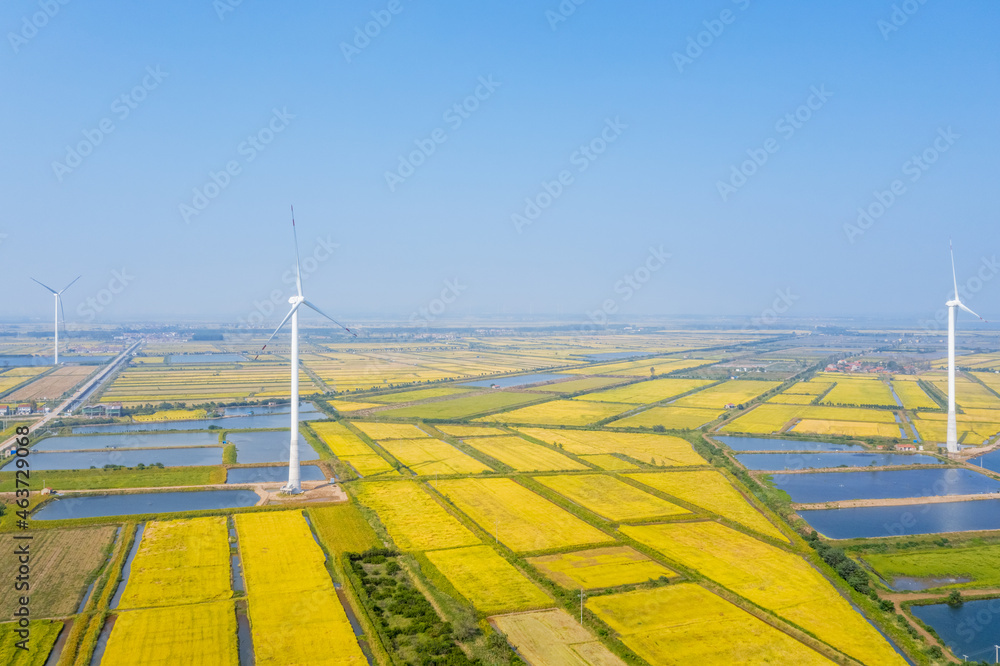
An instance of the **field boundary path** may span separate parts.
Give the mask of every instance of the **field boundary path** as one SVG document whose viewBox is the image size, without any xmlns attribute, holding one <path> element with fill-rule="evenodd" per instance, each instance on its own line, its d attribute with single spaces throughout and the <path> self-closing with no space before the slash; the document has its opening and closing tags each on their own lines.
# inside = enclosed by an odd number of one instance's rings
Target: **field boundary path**
<svg viewBox="0 0 1000 666">
<path fill-rule="evenodd" d="M 131 354 L 143 342 L 139 340 L 130 346 L 99 372 L 91 378 L 70 397 L 49 413 L 44 416 L 29 427 L 29 434 L 47 426 L 48 422 L 67 410 L 76 402 L 81 400 L 88 394 L 106 381 L 121 364 L 129 359 Z M 0 446 L 0 455 L 9 450 L 13 450 L 16 446 L 16 435 L 3 442 Z"/>
<path fill-rule="evenodd" d="M 903 506 L 919 504 L 928 504 L 958 502 L 981 500 L 1000 499 L 1000 493 L 983 493 L 967 495 L 951 495 L 905 498 L 872 499 L 850 500 L 815 503 L 792 504 L 793 511 L 866 507 L 877 506 Z"/>
</svg>

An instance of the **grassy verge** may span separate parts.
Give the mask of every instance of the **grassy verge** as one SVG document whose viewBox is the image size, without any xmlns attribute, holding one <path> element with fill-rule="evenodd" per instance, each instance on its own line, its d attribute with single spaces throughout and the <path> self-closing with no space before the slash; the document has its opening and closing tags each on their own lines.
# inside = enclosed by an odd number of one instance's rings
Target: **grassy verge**
<svg viewBox="0 0 1000 666">
<path fill-rule="evenodd" d="M 187 486 L 218 484 L 225 483 L 225 468 L 214 466 L 204 467 L 174 467 L 158 468 L 148 467 L 141 470 L 133 468 L 121 469 L 95 469 L 73 470 L 35 471 L 32 480 L 32 488 L 36 490 L 44 486 L 62 490 L 113 489 L 152 487 Z M 0 492 L 13 492 L 15 488 L 15 471 L 0 473 Z"/>
</svg>

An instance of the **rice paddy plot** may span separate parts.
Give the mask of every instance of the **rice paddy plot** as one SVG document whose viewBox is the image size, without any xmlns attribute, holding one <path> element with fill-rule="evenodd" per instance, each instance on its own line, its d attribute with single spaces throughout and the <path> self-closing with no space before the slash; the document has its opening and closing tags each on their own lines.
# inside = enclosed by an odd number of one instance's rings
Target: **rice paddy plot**
<svg viewBox="0 0 1000 666">
<path fill-rule="evenodd" d="M 613 538 L 510 479 L 457 479 L 432 482 L 431 485 L 487 532 L 496 535 L 499 541 L 516 552 L 537 551 L 610 542 Z"/>
<path fill-rule="evenodd" d="M 788 540 L 767 518 L 751 505 L 747 499 L 719 472 L 712 470 L 629 474 L 628 477 L 650 487 L 721 516 L 759 533 L 783 540 Z"/>
<path fill-rule="evenodd" d="M 131 572 L 119 604 L 122 609 L 177 605 L 229 599 L 232 594 L 230 587 L 230 548 L 228 538 L 227 519 L 223 516 L 172 521 L 154 521 L 147 523 L 131 567 Z"/>
<path fill-rule="evenodd" d="M 428 402 L 379 412 L 386 416 L 396 418 L 450 419 L 462 419 L 498 410 L 512 408 L 539 400 L 539 394 L 518 393 L 511 391 L 493 391 L 493 392 L 462 396 L 446 400 Z"/>
<path fill-rule="evenodd" d="M 603 470 L 610 471 L 636 470 L 640 468 L 636 465 L 611 454 L 593 454 L 579 456 L 582 460 Z"/>
<path fill-rule="evenodd" d="M 111 526 L 72 529 L 42 530 L 33 531 L 30 546 L 32 553 L 30 578 L 31 592 L 30 596 L 32 617 L 64 617 L 74 613 L 84 594 L 89 582 L 105 561 L 117 530 Z M 15 581 L 19 563 L 13 554 L 20 541 L 14 538 L 14 533 L 0 534 L 0 547 L 5 555 L 0 561 L 0 576 L 9 581 Z M 11 619 L 17 607 L 17 594 L 0 594 L 0 615 Z"/>
<path fill-rule="evenodd" d="M 710 380 L 706 380 L 671 378 L 662 378 L 649 381 L 643 381 L 612 389 L 586 394 L 579 399 L 590 401 L 620 403 L 638 405 L 659 402 L 714 383 Z"/>
<path fill-rule="evenodd" d="M 782 382 L 754 380 L 731 380 L 718 385 L 714 386 L 679 399 L 674 404 L 681 407 L 693 407 L 720 410 L 725 408 L 729 404 L 737 405 L 746 403 L 781 385 Z"/>
<path fill-rule="evenodd" d="M 836 407 L 816 405 L 791 405 L 766 403 L 758 406 L 724 425 L 720 430 L 724 432 L 755 434 L 771 434 L 782 430 L 794 419 L 804 419 L 830 421 L 859 422 L 890 424 L 896 424 L 894 413 L 890 410 L 854 408 L 850 407 Z"/>
<path fill-rule="evenodd" d="M 570 430 L 527 428 L 519 428 L 521 432 L 540 441 L 561 446 L 571 453 L 579 456 L 603 454 L 622 454 L 644 463 L 648 462 L 661 466 L 700 466 L 707 465 L 706 461 L 696 453 L 690 443 L 678 437 L 648 433 L 632 433 L 592 430 Z"/>
<path fill-rule="evenodd" d="M 662 578 L 671 578 L 677 576 L 675 572 L 627 546 L 613 546 L 530 558 L 526 560 L 552 581 L 569 590 L 609 588 L 643 583 Z"/>
<path fill-rule="evenodd" d="M 313 527 L 326 549 L 334 555 L 339 555 L 346 552 L 360 553 L 372 548 L 379 548 L 383 545 L 373 530 L 360 512 L 356 504 L 337 505 L 309 508 L 307 513 Z"/>
<path fill-rule="evenodd" d="M 327 403 L 339 412 L 346 413 L 354 412 L 379 407 L 383 407 L 384 405 L 380 403 L 358 401 L 340 400 L 331 400 Z"/>
<path fill-rule="evenodd" d="M 650 376 L 703 366 L 716 361 L 697 359 L 683 359 L 675 357 L 658 357 L 636 361 L 625 361 L 595 366 L 589 366 L 567 370 L 566 373 L 577 374 L 587 374 L 625 376 Z"/>
<path fill-rule="evenodd" d="M 458 438 L 493 436 L 503 436 L 511 434 L 503 429 L 487 426 L 476 426 L 447 424 L 435 425 L 438 430 L 446 435 Z"/>
<path fill-rule="evenodd" d="M 395 482 L 366 482 L 354 486 L 359 502 L 375 512 L 398 548 L 405 551 L 422 551 L 434 548 L 449 548 L 479 544 L 480 540 L 456 518 L 439 504 L 415 482 L 399 481 Z"/>
<path fill-rule="evenodd" d="M 353 467 L 357 473 L 363 477 L 386 475 L 390 476 L 398 474 L 391 464 L 376 452 L 356 434 L 340 422 L 317 422 L 312 424 L 312 428 L 337 458 Z"/>
<path fill-rule="evenodd" d="M 541 471 L 586 470 L 586 466 L 558 452 L 514 435 L 507 435 L 498 437 L 484 437 L 466 440 L 467 445 L 505 464 L 517 471 Z"/>
<path fill-rule="evenodd" d="M 983 422 L 976 420 L 972 420 L 965 414 L 956 414 L 957 433 L 959 442 L 965 444 L 978 446 L 992 439 L 1000 433 L 1000 422 Z M 911 421 L 921 438 L 929 442 L 942 443 L 946 442 L 947 421 L 934 413 L 921 413 Z"/>
<path fill-rule="evenodd" d="M 609 520 L 617 522 L 648 520 L 692 514 L 689 510 L 638 489 L 612 476 L 597 474 L 534 477 L 536 481 L 566 497 L 575 503 Z"/>
<path fill-rule="evenodd" d="M 803 419 L 788 431 L 803 434 L 844 436 L 853 437 L 869 437 L 900 438 L 902 434 L 898 425 L 894 424 L 850 421 L 842 421 L 815 419 Z"/>
<path fill-rule="evenodd" d="M 62 366 L 50 373 L 33 381 L 29 384 L 16 390 L 4 399 L 13 402 L 21 402 L 37 400 L 55 400 L 82 382 L 97 371 L 97 366 Z M 4 375 L 0 375 L 1 381 Z"/>
<path fill-rule="evenodd" d="M 286 664 L 335 665 L 365 665 L 367 661 L 359 646 L 345 611 L 339 600 L 325 563 L 325 557 L 301 513 L 296 511 L 240 514 L 234 517 L 238 534 L 246 585 L 256 662 L 259 666 Z M 194 663 L 181 660 L 173 663 Z"/>
<path fill-rule="evenodd" d="M 22 649 L 15 645 L 22 638 L 16 632 L 22 629 L 17 622 L 7 622 L 0 625 L 0 662 L 8 666 L 44 666 L 48 661 L 49 656 L 60 632 L 65 630 L 62 622 L 49 620 L 37 620 L 29 622 L 30 639 L 27 644 L 27 649 Z"/>
<path fill-rule="evenodd" d="M 689 430 L 698 428 L 718 418 L 724 411 L 698 408 L 666 406 L 668 407 L 654 407 L 613 422 L 614 427 L 648 427 L 661 426 L 667 429 L 678 430 Z"/>
<path fill-rule="evenodd" d="M 566 612 L 562 608 L 491 617 L 491 621 L 505 636 L 521 657 L 531 664 L 557 664 L 561 666 L 625 666 L 625 662 L 618 658 Z"/>
<path fill-rule="evenodd" d="M 373 439 L 377 440 L 394 439 L 411 439 L 421 437 L 429 437 L 429 435 L 415 425 L 409 424 L 378 422 L 354 421 L 352 424 Z"/>
<path fill-rule="evenodd" d="M 775 613 L 863 663 L 903 666 L 906 662 L 868 621 L 805 559 L 714 522 L 670 523 L 652 526 L 624 526 L 622 532 L 762 607 Z"/>
<path fill-rule="evenodd" d="M 876 378 L 856 378 L 849 379 L 845 377 L 837 380 L 834 388 L 822 398 L 821 405 L 873 406 L 896 407 L 897 403 L 891 392 L 889 385 Z"/>
<path fill-rule="evenodd" d="M 574 400 L 557 400 L 475 419 L 477 421 L 503 423 L 550 425 L 570 425 L 577 426 L 591 424 L 614 416 L 631 409 L 632 405 L 610 403 L 594 402 L 572 399 Z"/>
<path fill-rule="evenodd" d="M 774 396 L 766 400 L 766 403 L 782 404 L 803 405 L 811 404 L 816 399 L 816 395 L 782 393 Z"/>
<path fill-rule="evenodd" d="M 533 391 L 564 394 L 595 390 L 619 383 L 623 381 L 623 379 L 603 377 L 591 377 L 589 378 L 576 379 L 538 386 L 531 389 Z"/>
<path fill-rule="evenodd" d="M 454 587 L 464 597 L 470 601 L 477 611 L 486 614 L 504 613 L 551 606 L 555 603 L 546 593 L 489 546 L 481 545 L 425 552 L 426 557 Z"/>
<path fill-rule="evenodd" d="M 789 664 L 818 666 L 835 663 L 751 614 L 695 584 L 688 583 L 679 585 L 594 597 L 586 602 L 588 608 L 620 635 L 623 642 L 650 664 L 661 664 L 719 666 L 731 664 Z"/>
<path fill-rule="evenodd" d="M 111 633 L 101 662 L 101 666 L 174 666 L 178 664 L 209 664 L 221 666 L 237 666 L 239 662 L 237 648 L 237 624 L 234 606 L 230 601 L 126 611 L 118 615 Z M 258 664 L 270 663 L 262 660 L 258 650 Z"/>
<path fill-rule="evenodd" d="M 1000 389 L 1000 383 L 993 375 L 985 373 L 977 373 L 977 377 L 981 376 L 986 386 L 971 380 L 963 376 L 956 376 L 956 403 L 960 408 L 981 409 L 1000 409 L 1000 400 L 994 392 L 986 387 L 990 386 L 995 391 Z M 947 378 L 938 376 L 933 378 L 926 377 L 943 395 L 948 396 Z"/>
<path fill-rule="evenodd" d="M 828 391 L 833 385 L 833 381 L 801 381 L 794 384 L 783 392 L 785 394 L 793 394 L 810 395 L 817 397 Z"/>
<path fill-rule="evenodd" d="M 430 388 L 412 390 L 400 392 L 368 396 L 366 400 L 373 403 L 390 404 L 398 404 L 459 395 L 469 392 L 470 389 L 455 387 L 436 387 Z"/>
<path fill-rule="evenodd" d="M 913 410 L 920 409 L 938 409 L 939 405 L 932 399 L 916 381 L 901 381 L 897 379 L 892 382 L 893 389 L 902 402 L 905 409 Z"/>
<path fill-rule="evenodd" d="M 402 439 L 382 440 L 381 446 L 414 473 L 421 476 L 446 474 L 474 474 L 484 471 L 492 471 L 490 467 L 443 441 L 427 437 L 415 439 Z"/>
</svg>

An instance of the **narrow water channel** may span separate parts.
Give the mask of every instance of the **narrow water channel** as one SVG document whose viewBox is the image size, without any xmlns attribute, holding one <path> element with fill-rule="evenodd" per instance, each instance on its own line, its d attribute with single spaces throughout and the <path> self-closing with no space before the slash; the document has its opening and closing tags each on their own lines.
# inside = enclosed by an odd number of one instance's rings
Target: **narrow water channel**
<svg viewBox="0 0 1000 666">
<path fill-rule="evenodd" d="M 135 556 L 140 545 L 146 524 L 142 523 L 137 526 L 134 541 L 121 573 L 115 593 L 110 604 L 110 609 L 116 609 L 118 605 L 126 587 L 130 573 L 132 563 Z"/>
</svg>

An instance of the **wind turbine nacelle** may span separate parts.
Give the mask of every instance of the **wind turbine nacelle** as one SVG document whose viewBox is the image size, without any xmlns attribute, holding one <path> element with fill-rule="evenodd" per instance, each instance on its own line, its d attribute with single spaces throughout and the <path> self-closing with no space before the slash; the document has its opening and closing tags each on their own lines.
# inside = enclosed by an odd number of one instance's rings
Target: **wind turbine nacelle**
<svg viewBox="0 0 1000 666">
<path fill-rule="evenodd" d="M 295 305 L 299 304 L 305 300 L 304 297 L 297 295 L 292 295 L 288 300 L 289 304 Z"/>
</svg>

